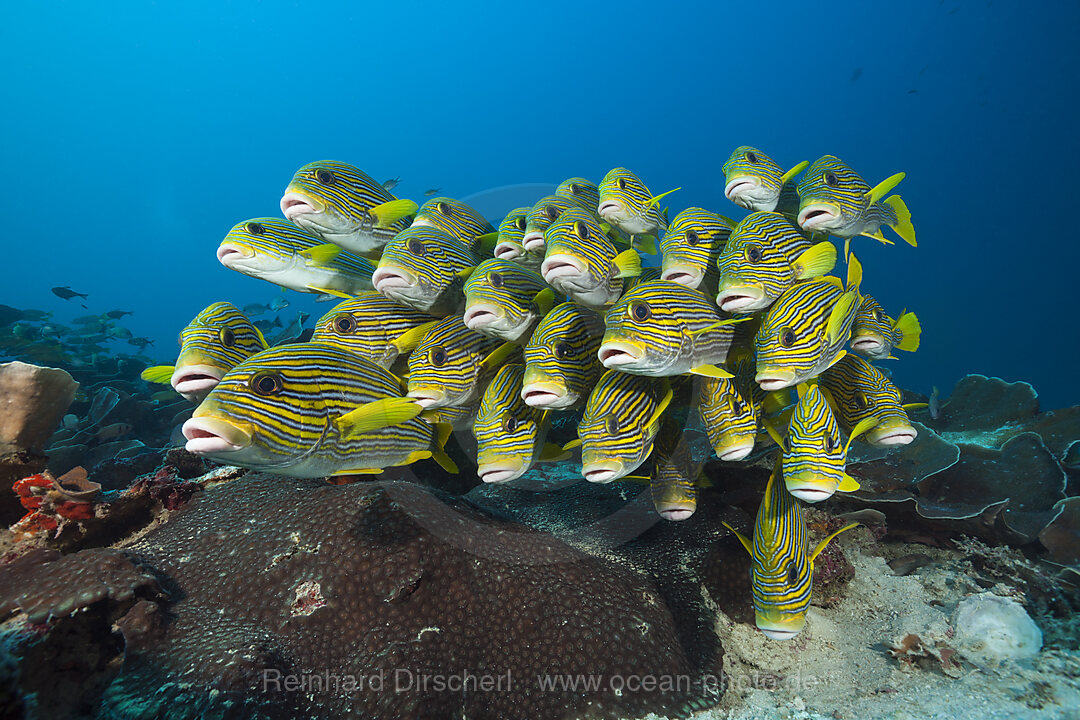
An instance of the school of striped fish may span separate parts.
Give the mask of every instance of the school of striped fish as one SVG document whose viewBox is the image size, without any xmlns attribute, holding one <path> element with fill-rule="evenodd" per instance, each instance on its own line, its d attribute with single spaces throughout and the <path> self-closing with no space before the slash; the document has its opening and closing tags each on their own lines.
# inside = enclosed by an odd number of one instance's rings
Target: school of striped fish
<svg viewBox="0 0 1080 720">
<path fill-rule="evenodd" d="M 915 246 L 910 212 L 894 189 L 905 175 L 898 173 L 873 186 L 833 155 L 786 170 L 756 147 L 738 147 L 723 166 L 726 200 L 750 212 L 740 221 L 703 208 L 688 208 L 671 218 L 660 201 L 679 189 L 656 195 L 627 168 L 614 168 L 598 183 L 572 176 L 532 206 L 509 210 L 497 228 L 467 203 L 435 196 L 418 206 L 349 164 L 324 160 L 299 168 L 280 201 L 283 218 L 256 218 L 236 223 L 216 250 L 221 264 L 291 290 L 342 299 L 318 321 L 310 340 L 271 346 L 243 312 L 223 301 L 208 306 L 181 332 L 181 351 L 174 365 L 148 368 L 142 377 L 171 386 L 198 406 L 182 428 L 187 450 L 222 463 L 301 478 L 361 476 L 431 458 L 451 473 L 460 471 L 444 448 L 455 429 L 475 437 L 477 476 L 486 483 L 510 483 L 539 463 L 579 461 L 583 479 L 604 484 L 621 479 L 649 484 L 657 513 L 669 520 L 683 520 L 694 513 L 705 459 L 737 462 L 762 449 L 777 455 L 751 537 L 735 531 L 752 558 L 753 597 L 758 627 L 771 638 L 792 638 L 804 625 L 815 557 L 840 530 L 809 550 L 803 506 L 860 487 L 844 468 L 852 441 L 884 447 L 908 444 L 917 436 L 897 388 L 875 363 L 918 348 L 921 329 L 914 312 L 891 317 L 862 289 L 863 269 L 850 244 L 859 235 L 890 244 L 883 227 Z M 547 441 L 557 415 L 576 419 L 577 439 L 559 445 Z"/>
</svg>

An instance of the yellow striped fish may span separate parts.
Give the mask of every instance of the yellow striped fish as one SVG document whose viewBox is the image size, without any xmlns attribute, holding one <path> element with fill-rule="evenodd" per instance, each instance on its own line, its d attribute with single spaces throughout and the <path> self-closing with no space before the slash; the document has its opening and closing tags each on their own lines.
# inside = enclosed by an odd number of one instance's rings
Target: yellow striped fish
<svg viewBox="0 0 1080 720">
<path fill-rule="evenodd" d="M 725 312 L 750 313 L 766 309 L 789 288 L 799 281 L 823 275 L 833 269 L 836 259 L 836 250 L 830 242 L 812 243 L 789 221 L 779 214 L 768 212 L 755 212 L 743 219 L 734 230 L 717 260 L 717 268 L 719 273 L 717 303 Z"/>
<path fill-rule="evenodd" d="M 429 328 L 437 322 L 432 317 L 410 307 L 401 305 L 374 291 L 365 291 L 351 299 L 338 304 L 317 321 L 311 341 L 331 344 L 365 358 L 387 370 L 399 357 L 411 351 Z"/>
<path fill-rule="evenodd" d="M 500 341 L 473 331 L 466 327 L 459 316 L 450 316 L 431 327 L 409 357 L 408 396 L 425 409 L 449 406 L 466 406 L 478 401 L 487 381 L 511 353 L 514 346 L 508 342 L 504 348 Z"/>
<path fill-rule="evenodd" d="M 570 455 L 557 446 L 544 443 L 548 430 L 547 412 L 527 406 L 521 399 L 521 390 L 525 369 L 522 364 L 509 364 L 500 368 L 485 390 L 473 428 L 477 443 L 477 474 L 486 483 L 501 483 L 516 479 L 538 462 L 568 459 Z"/>
<path fill-rule="evenodd" d="M 700 385 L 698 411 L 714 451 L 720 461 L 735 461 L 744 459 L 752 452 L 758 432 L 758 408 L 751 397 L 741 392 L 735 378 L 704 378 Z"/>
<path fill-rule="evenodd" d="M 726 523 L 723 524 L 734 532 L 752 558 L 751 579 L 756 625 L 769 639 L 791 639 L 803 629 L 811 597 L 814 560 L 834 537 L 858 524 L 852 523 L 829 535 L 809 553 L 806 524 L 800 506 L 781 481 L 782 467 L 778 457 L 761 502 L 755 523 L 752 541 Z"/>
<path fill-rule="evenodd" d="M 690 373 L 711 377 L 730 377 L 730 373 L 717 366 L 725 362 L 734 334 L 733 324 L 740 321 L 724 318 L 704 294 L 687 286 L 662 280 L 638 284 L 607 311 L 605 318 L 606 332 L 597 355 L 605 367 L 632 374 L 661 377 Z"/>
<path fill-rule="evenodd" d="M 871 445 L 882 447 L 910 444 L 918 435 L 907 414 L 908 409 L 921 408 L 921 404 L 903 405 L 900 391 L 879 369 L 856 355 L 848 354 L 821 375 L 821 387 L 828 393 L 833 408 L 839 421 L 848 428 L 854 428 L 869 418 L 877 422 L 861 436 Z"/>
<path fill-rule="evenodd" d="M 595 213 L 599 202 L 599 191 L 597 185 L 582 177 L 573 177 L 565 180 L 557 186 L 555 194 L 569 198 L 575 202 L 582 209 Z"/>
<path fill-rule="evenodd" d="M 180 353 L 175 365 L 149 367 L 143 371 L 141 377 L 150 382 L 172 385 L 173 389 L 191 402 L 200 402 L 233 367 L 268 347 L 263 335 L 242 312 L 229 302 L 217 302 L 203 309 L 180 333 Z"/>
<path fill-rule="evenodd" d="M 575 199 L 562 195 L 552 195 L 541 199 L 530 210 L 526 218 L 526 227 L 522 242 L 526 252 L 534 256 L 542 256 L 545 251 L 545 234 L 547 230 L 554 222 L 558 220 L 564 211 L 572 209 L 588 213 L 593 221 L 597 223 L 595 213 L 590 210 L 582 210 Z"/>
<path fill-rule="evenodd" d="M 845 472 L 847 451 L 853 439 L 874 424 L 874 420 L 866 421 L 855 428 L 846 444 L 841 439 L 839 426 L 821 389 L 816 383 L 799 385 L 799 400 L 791 416 L 786 436 L 773 438 L 782 446 L 783 477 L 786 488 L 794 497 L 809 503 L 815 503 L 830 497 L 837 491 L 850 492 L 859 489 L 858 483 Z"/>
<path fill-rule="evenodd" d="M 372 278 L 374 289 L 394 301 L 423 312 L 438 316 L 460 313 L 464 305 L 463 284 L 479 260 L 463 241 L 438 228 L 420 226 L 404 230 L 386 245 Z"/>
<path fill-rule="evenodd" d="M 659 200 L 679 188 L 654 197 L 641 180 L 626 168 L 618 167 L 608 171 L 599 186 L 599 201 L 596 213 L 605 221 L 631 235 L 650 234 L 658 235 L 668 227 L 668 221 L 658 205 Z"/>
<path fill-rule="evenodd" d="M 285 220 L 267 217 L 248 220 L 234 225 L 217 249 L 217 258 L 225 267 L 299 292 L 318 293 L 339 296 L 351 296 L 372 288 L 371 277 L 375 267 L 369 260 L 343 250 L 336 244 L 326 243 L 320 238 Z"/>
<path fill-rule="evenodd" d="M 593 215 L 576 208 L 563 211 L 557 220 L 550 225 L 544 233 L 546 254 L 540 270 L 544 280 L 558 292 L 587 307 L 600 309 L 614 303 L 623 293 L 623 278 L 634 277 L 641 274 L 640 256 L 632 249 L 619 252 L 608 238 Z"/>
<path fill-rule="evenodd" d="M 717 261 L 737 223 L 728 218 L 699 208 L 689 208 L 676 215 L 659 243 L 662 256 L 661 277 L 665 280 L 679 283 L 704 292 L 715 292 L 718 280 Z"/>
<path fill-rule="evenodd" d="M 917 317 L 914 313 L 905 312 L 895 321 L 885 314 L 880 304 L 871 296 L 865 296 L 852 326 L 850 347 L 852 351 L 874 360 L 881 360 L 889 358 L 894 347 L 901 350 L 913 352 L 919 348 L 921 333 L 921 326 Z"/>
<path fill-rule="evenodd" d="M 472 207 L 462 202 L 447 197 L 434 197 L 423 204 L 417 212 L 412 227 L 433 227 L 441 229 L 462 241 L 475 252 L 479 250 L 482 236 L 494 240 L 495 230 L 488 220 Z"/>
<path fill-rule="evenodd" d="M 845 239 L 845 258 L 849 253 L 850 238 L 861 235 L 874 238 L 885 244 L 893 244 L 881 234 L 881 225 L 888 225 L 911 246 L 916 246 L 915 233 L 908 208 L 899 196 L 884 197 L 905 177 L 905 173 L 897 173 L 872 188 L 853 170 L 835 156 L 827 155 L 818 159 L 809 167 L 797 186 L 800 203 L 797 221 L 801 228 L 809 232 L 825 232 Z"/>
<path fill-rule="evenodd" d="M 479 264 L 466 282 L 463 289 L 466 299 L 463 321 L 466 326 L 482 334 L 508 341 L 525 344 L 539 321 L 553 305 L 555 295 L 540 275 L 512 262 L 494 258 Z"/>
<path fill-rule="evenodd" d="M 771 158 L 756 148 L 748 146 L 740 146 L 734 150 L 723 166 L 725 178 L 725 197 L 735 204 L 752 211 L 778 212 L 794 218 L 798 213 L 799 199 L 793 179 L 810 164 L 805 160 L 786 172 Z"/>
<path fill-rule="evenodd" d="M 763 390 L 772 391 L 790 387 L 815 377 L 845 355 L 843 348 L 850 339 L 850 329 L 861 302 L 859 291 L 862 274 L 861 263 L 852 255 L 848 267 L 848 279 L 846 291 L 837 278 L 828 277 L 797 284 L 787 290 L 769 309 L 755 338 L 757 369 L 755 379 Z"/>
<path fill-rule="evenodd" d="M 582 451 L 582 476 L 590 482 L 607 483 L 629 474 L 641 466 L 651 453 L 654 440 L 660 428 L 660 420 L 672 397 L 672 391 L 666 380 L 656 380 L 609 370 L 600 379 L 590 395 L 582 418 L 579 424 L 579 440 L 567 444 L 567 449 L 581 445 Z"/>
<path fill-rule="evenodd" d="M 265 350 L 240 363 L 226 375 L 183 426 L 187 450 L 216 461 L 283 475 L 305 478 L 380 472 L 382 468 L 407 464 L 433 456 L 449 469 L 454 467 L 442 450 L 450 429 L 436 427 L 417 418 L 421 408 L 401 395 L 398 379 L 374 363 L 330 345 L 318 343 L 298 343 Z"/>
<path fill-rule="evenodd" d="M 504 260 L 515 262 L 533 270 L 538 270 L 544 254 L 536 253 L 526 259 L 526 253 L 523 243 L 528 214 L 531 208 L 517 208 L 508 212 L 499 225 L 496 243 L 493 253 L 494 257 Z"/>
<path fill-rule="evenodd" d="M 563 410 L 583 404 L 605 370 L 596 356 L 605 330 L 602 317 L 570 301 L 554 307 L 540 322 L 524 349 L 526 365 L 521 395 L 526 405 L 551 410 Z"/>
<path fill-rule="evenodd" d="M 693 460 L 688 443 L 677 425 L 670 421 L 662 421 L 662 428 L 654 443 L 653 457 L 655 462 L 650 480 L 650 491 L 657 514 L 669 521 L 682 521 L 692 516 L 696 510 L 699 479 L 703 465 Z"/>
<path fill-rule="evenodd" d="M 281 211 L 288 220 L 321 238 L 325 242 L 331 242 L 351 252 L 364 254 L 376 251 L 402 230 L 409 226 L 410 218 L 417 210 L 417 204 L 409 200 L 398 199 L 372 178 L 354 166 L 334 161 L 316 161 L 301 167 L 290 182 L 280 202 Z"/>
</svg>

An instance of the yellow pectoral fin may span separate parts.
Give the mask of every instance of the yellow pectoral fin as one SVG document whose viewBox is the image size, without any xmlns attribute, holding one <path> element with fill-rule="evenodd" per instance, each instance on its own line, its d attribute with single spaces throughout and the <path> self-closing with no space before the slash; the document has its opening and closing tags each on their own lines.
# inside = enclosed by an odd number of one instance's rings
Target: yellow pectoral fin
<svg viewBox="0 0 1080 720">
<path fill-rule="evenodd" d="M 545 315 L 550 311 L 554 304 L 555 294 L 553 289 L 547 288 L 537 293 L 533 300 L 541 314 Z"/>
<path fill-rule="evenodd" d="M 369 213 L 377 219 L 376 227 L 384 228 L 391 225 L 399 220 L 415 213 L 419 207 L 415 202 L 405 199 L 389 201 L 375 206 L 370 209 Z"/>
<path fill-rule="evenodd" d="M 473 241 L 478 253 L 483 257 L 487 257 L 492 256 L 498 241 L 498 231 L 478 236 Z"/>
<path fill-rule="evenodd" d="M 777 445 L 782 449 L 784 446 L 784 438 L 779 433 L 779 432 L 772 422 L 766 419 L 762 418 L 762 423 L 769 435 Z"/>
<path fill-rule="evenodd" d="M 857 424 L 852 430 L 844 449 L 845 456 L 850 446 L 852 441 L 857 437 L 863 434 L 879 424 L 879 419 L 872 417 L 868 417 L 857 423 Z M 856 482 L 856 489 L 858 487 Z"/>
<path fill-rule="evenodd" d="M 381 468 L 349 468 L 332 473 L 331 476 L 364 475 L 381 474 L 384 470 Z"/>
<path fill-rule="evenodd" d="M 475 266 L 469 267 L 457 272 L 456 275 L 458 277 L 463 281 L 467 281 L 475 270 Z"/>
<path fill-rule="evenodd" d="M 655 205 L 663 198 L 681 189 L 681 186 L 673 189 L 659 195 L 653 196 L 650 201 L 646 204 L 646 208 L 650 206 Z"/>
<path fill-rule="evenodd" d="M 904 404 L 900 407 L 907 412 L 923 410 L 929 408 L 929 403 L 910 403 L 908 404 Z"/>
<path fill-rule="evenodd" d="M 617 270 L 616 278 L 638 277 L 642 271 L 641 259 L 639 254 L 631 248 L 617 255 L 614 259 L 614 264 Z"/>
<path fill-rule="evenodd" d="M 325 243 L 308 248 L 298 254 L 305 259 L 309 265 L 318 266 L 324 266 L 334 260 L 340 253 L 343 248 L 333 243 Z"/>
<path fill-rule="evenodd" d="M 809 161 L 802 161 L 781 176 L 781 184 L 784 185 L 810 165 Z"/>
<path fill-rule="evenodd" d="M 883 244 L 887 245 L 891 245 L 895 244 L 893 241 L 885 237 L 880 229 L 873 233 L 860 233 L 860 236 L 869 237 L 877 240 Z"/>
<path fill-rule="evenodd" d="M 163 365 L 161 366 L 153 366 L 145 368 L 140 374 L 141 379 L 151 383 L 171 385 L 171 378 L 175 370 L 174 366 Z"/>
<path fill-rule="evenodd" d="M 431 321 L 412 328 L 398 337 L 390 343 L 400 354 L 411 352 L 421 341 L 428 332 L 441 321 Z"/>
<path fill-rule="evenodd" d="M 851 476 L 845 473 L 842 480 L 837 487 L 837 491 L 842 492 L 853 492 L 860 489 L 860 483 Z"/>
<path fill-rule="evenodd" d="M 809 557 L 809 561 L 812 567 L 815 558 L 821 553 L 831 540 L 840 534 L 861 524 L 857 522 L 853 522 L 845 526 L 831 534 L 818 543 L 814 550 Z"/>
<path fill-rule="evenodd" d="M 538 458 L 538 462 L 558 462 L 572 458 L 572 454 L 556 444 L 550 443 L 545 443 Z"/>
<path fill-rule="evenodd" d="M 480 366 L 483 371 L 494 371 L 499 369 L 505 362 L 510 357 L 515 353 L 521 350 L 521 346 L 516 343 L 507 341 L 500 345 L 481 361 Z"/>
<path fill-rule="evenodd" d="M 750 315 L 745 317 L 729 318 L 713 323 L 697 330 L 692 331 L 688 333 L 691 337 L 695 337 L 700 334 L 728 325 L 738 324 L 756 319 Z"/>
<path fill-rule="evenodd" d="M 321 293 L 332 296 L 345 299 L 352 299 L 354 296 L 332 289 L 318 287 L 311 285 L 307 285 L 306 287 L 309 291 L 314 292 Z"/>
<path fill-rule="evenodd" d="M 865 195 L 869 200 L 871 204 L 879 202 L 901 182 L 907 175 L 903 172 L 899 172 L 887 178 L 866 193 Z"/>
<path fill-rule="evenodd" d="M 347 438 L 362 433 L 403 423 L 419 415 L 423 408 L 409 397 L 391 397 L 367 403 L 337 418 L 334 422 L 341 436 Z"/>
<path fill-rule="evenodd" d="M 753 556 L 753 550 L 751 541 L 745 536 L 729 524 L 726 522 L 722 521 L 722 524 L 730 530 L 738 538 L 740 542 L 750 555 Z"/>
<path fill-rule="evenodd" d="M 577 438 L 568 442 L 563 446 L 563 450 L 567 451 L 575 449 L 581 447 L 583 442 L 581 438 Z"/>
<path fill-rule="evenodd" d="M 797 278 L 801 280 L 824 275 L 834 268 L 837 257 L 836 248 L 831 242 L 825 241 L 816 244 L 804 251 L 795 261 L 794 266 Z"/>
<path fill-rule="evenodd" d="M 734 378 L 733 374 L 724 369 L 712 364 L 707 364 L 694 367 L 690 369 L 689 374 L 705 377 L 716 378 Z"/>
<path fill-rule="evenodd" d="M 826 336 L 830 345 L 835 345 L 839 343 L 844 333 L 850 334 L 850 328 L 853 306 L 859 304 L 861 300 L 857 290 L 849 290 L 838 299 L 831 312 L 827 325 Z"/>
<path fill-rule="evenodd" d="M 656 238 L 654 235 L 641 235 L 639 236 L 635 236 L 634 243 L 635 249 L 646 254 L 657 254 L 659 251 Z"/>
</svg>

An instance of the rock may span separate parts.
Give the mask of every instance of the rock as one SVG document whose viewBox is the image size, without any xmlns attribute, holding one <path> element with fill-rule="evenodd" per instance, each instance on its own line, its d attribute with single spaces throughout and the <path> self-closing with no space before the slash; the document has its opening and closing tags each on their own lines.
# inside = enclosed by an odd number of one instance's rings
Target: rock
<svg viewBox="0 0 1080 720">
<path fill-rule="evenodd" d="M 1055 516 L 1051 521 L 1040 533 L 1038 537 L 1041 544 L 1050 551 L 1050 559 L 1055 562 L 1066 565 L 1080 565 L 1080 497 L 1070 497 L 1056 503 L 1054 507 Z"/>
<path fill-rule="evenodd" d="M 51 435 L 56 429 L 74 398 L 78 384 L 66 371 L 56 368 L 41 367 L 16 361 L 0 365 L 0 454 L 27 451 L 40 452 Z"/>
<path fill-rule="evenodd" d="M 1006 660 L 1017 660 L 1032 657 L 1038 653 L 1042 646 L 1042 632 L 1021 605 L 1011 599 L 1000 597 L 991 593 L 983 593 L 965 599 L 959 603 L 952 623 L 955 630 L 954 639 L 960 652 L 972 662 L 983 665 L 995 666 Z"/>
</svg>

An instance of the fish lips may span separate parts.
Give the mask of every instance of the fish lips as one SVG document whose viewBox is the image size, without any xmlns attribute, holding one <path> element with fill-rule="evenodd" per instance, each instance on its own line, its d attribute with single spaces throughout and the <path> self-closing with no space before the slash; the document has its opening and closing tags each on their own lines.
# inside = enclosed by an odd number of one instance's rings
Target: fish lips
<svg viewBox="0 0 1080 720">
<path fill-rule="evenodd" d="M 756 627 L 767 637 L 774 640 L 787 640 L 791 639 L 801 632 L 805 625 L 805 614 L 787 619 L 776 619 L 763 612 L 755 612 Z"/>
<path fill-rule="evenodd" d="M 216 256 L 219 262 L 224 266 L 231 269 L 235 269 L 243 264 L 244 261 L 252 259 L 255 255 L 254 250 L 250 247 L 236 243 L 228 242 L 223 242 L 219 246 L 216 252 Z"/>
<path fill-rule="evenodd" d="M 799 226 L 803 229 L 809 231 L 828 230 L 839 219 L 840 215 L 838 208 L 834 205 L 826 203 L 812 203 L 800 209 L 797 220 Z"/>
<path fill-rule="evenodd" d="M 717 455 L 719 460 L 727 462 L 739 461 L 745 459 L 752 451 L 755 445 L 754 438 L 752 436 L 745 439 L 722 445 L 714 449 Z"/>
<path fill-rule="evenodd" d="M 616 461 L 583 462 L 582 475 L 587 481 L 597 483 L 609 483 L 625 475 L 627 471 L 622 464 Z"/>
<path fill-rule="evenodd" d="M 604 366 L 610 369 L 619 369 L 640 364 L 644 357 L 644 353 L 641 348 L 634 344 L 618 340 L 604 341 L 597 351 L 597 357 Z"/>
<path fill-rule="evenodd" d="M 239 451 L 249 446 L 252 440 L 250 433 L 233 423 L 219 418 L 205 416 L 189 418 L 182 426 L 182 432 L 187 441 L 185 447 L 189 452 L 200 455 L 217 455 Z"/>
<path fill-rule="evenodd" d="M 689 264 L 673 264 L 664 266 L 661 273 L 661 279 L 666 281 L 673 282 L 684 285 L 691 288 L 697 289 L 704 277 L 704 273 L 702 269 L 696 266 Z"/>
<path fill-rule="evenodd" d="M 813 504 L 827 499 L 833 496 L 836 492 L 837 484 L 825 485 L 818 479 L 813 481 L 809 480 L 802 481 L 798 480 L 790 480 L 785 476 L 785 485 L 789 493 L 794 497 L 807 503 Z"/>
<path fill-rule="evenodd" d="M 550 284 L 564 278 L 579 277 L 585 274 L 586 270 L 582 261 L 571 255 L 564 253 L 548 254 L 541 265 L 541 274 L 544 280 Z"/>
<path fill-rule="evenodd" d="M 414 287 L 417 283 L 417 279 L 415 275 L 401 268 L 388 266 L 379 266 L 373 273 L 371 282 L 374 289 L 384 295 L 391 297 L 390 293 Z"/>
<path fill-rule="evenodd" d="M 509 241 L 502 241 L 497 244 L 493 253 L 494 257 L 500 259 L 508 261 L 513 261 L 525 255 L 526 249 L 521 243 Z"/>
<path fill-rule="evenodd" d="M 717 304 L 724 312 L 747 313 L 755 312 L 766 308 L 772 303 L 765 293 L 764 289 L 758 286 L 745 285 L 733 286 L 721 288 L 717 296 Z"/>
<path fill-rule="evenodd" d="M 771 188 L 763 185 L 758 177 L 747 175 L 742 175 L 733 178 L 726 184 L 724 192 L 726 198 L 735 204 L 746 209 L 758 210 L 771 201 L 775 208 L 775 201 L 779 193 Z"/>
<path fill-rule="evenodd" d="M 551 382 L 540 381 L 523 384 L 520 395 L 525 403 L 531 407 L 557 409 L 570 407 L 577 401 L 577 397 L 569 394 L 565 386 Z"/>
<path fill-rule="evenodd" d="M 797 384 L 797 376 L 794 371 L 777 369 L 767 369 L 759 370 L 755 376 L 755 380 L 763 390 L 768 391 L 778 390 L 790 387 Z"/>
<path fill-rule="evenodd" d="M 477 473 L 479 478 L 486 483 L 504 483 L 521 477 L 527 469 L 523 462 L 503 460 L 494 462 L 478 462 Z"/>
<path fill-rule="evenodd" d="M 911 425 L 904 423 L 897 423 L 883 426 L 879 425 L 868 431 L 864 437 L 869 444 L 879 447 L 885 447 L 907 445 L 914 441 L 918 435 L 917 430 Z"/>
<path fill-rule="evenodd" d="M 522 247 L 527 251 L 537 251 L 542 250 L 545 246 L 545 241 L 543 232 L 533 231 L 525 234 L 522 239 Z"/>
<path fill-rule="evenodd" d="M 670 521 L 679 521 L 686 520 L 694 514 L 697 505 L 691 505 L 687 503 L 670 503 L 660 502 L 655 505 L 657 513 L 664 519 Z"/>
<path fill-rule="evenodd" d="M 441 389 L 433 387 L 426 386 L 415 389 L 410 389 L 406 396 L 412 399 L 419 405 L 425 409 L 436 408 L 441 407 L 447 404 L 446 392 Z"/>
<path fill-rule="evenodd" d="M 493 303 L 475 303 L 467 305 L 463 318 L 463 322 L 468 328 L 478 331 L 497 325 L 505 325 L 506 313 Z"/>
<path fill-rule="evenodd" d="M 862 334 L 852 338 L 850 345 L 851 349 L 860 354 L 873 357 L 881 354 L 885 346 L 884 339 L 880 335 L 872 334 Z"/>
<path fill-rule="evenodd" d="M 174 390 L 190 401 L 194 402 L 209 393 L 220 381 L 224 375 L 223 369 L 209 365 L 185 365 L 176 367 L 170 379 L 170 383 Z"/>
<path fill-rule="evenodd" d="M 325 204 L 318 199 L 306 193 L 300 192 L 294 189 L 287 189 L 279 202 L 280 208 L 284 216 L 291 221 L 296 222 L 296 218 L 305 215 L 317 214 L 325 211 Z"/>
<path fill-rule="evenodd" d="M 616 200 L 604 200 L 598 205 L 597 213 L 602 219 L 609 220 L 623 216 L 626 212 L 624 204 Z"/>
</svg>

